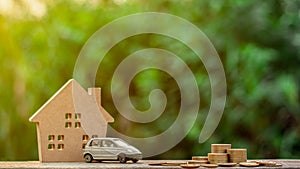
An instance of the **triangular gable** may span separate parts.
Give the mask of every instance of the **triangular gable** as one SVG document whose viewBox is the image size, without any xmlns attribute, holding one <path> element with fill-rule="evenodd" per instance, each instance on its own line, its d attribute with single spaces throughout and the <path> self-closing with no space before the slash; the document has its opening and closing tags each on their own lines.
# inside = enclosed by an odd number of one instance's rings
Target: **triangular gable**
<svg viewBox="0 0 300 169">
<path fill-rule="evenodd" d="M 55 99 L 58 94 L 60 93 L 70 85 L 72 85 L 73 82 L 77 82 L 73 79 L 71 79 L 63 85 L 48 101 L 47 99 L 47 102 L 37 110 L 37 112 L 32 115 L 29 119 L 30 122 L 38 122 L 38 116 L 41 111 L 44 110 L 45 106 L 46 108 L 48 104 L 50 104 L 51 101 Z"/>
<path fill-rule="evenodd" d="M 63 91 L 70 86 L 73 89 L 75 85 L 76 90 L 80 90 L 77 92 L 84 93 L 87 95 L 88 95 L 85 89 L 83 89 L 79 83 L 76 80 L 72 79 L 71 79 L 63 85 L 42 107 L 39 108 L 37 112 L 32 115 L 29 120 L 31 122 L 39 122 L 39 115 L 54 99 Z M 104 118 L 107 122 L 114 122 L 114 118 L 101 106 L 100 105 L 99 109 Z"/>
</svg>

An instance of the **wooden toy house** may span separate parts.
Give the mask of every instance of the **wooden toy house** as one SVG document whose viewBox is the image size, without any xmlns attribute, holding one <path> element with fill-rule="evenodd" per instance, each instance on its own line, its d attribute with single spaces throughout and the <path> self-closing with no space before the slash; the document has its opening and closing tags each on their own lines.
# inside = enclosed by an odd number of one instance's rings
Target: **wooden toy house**
<svg viewBox="0 0 300 169">
<path fill-rule="evenodd" d="M 54 94 L 35 114 L 30 117 L 29 121 L 36 123 L 38 143 L 39 160 L 42 162 L 61 162 L 84 161 L 84 159 L 82 155 L 84 146 L 91 137 L 106 137 L 107 123 L 112 122 L 115 120 L 110 115 L 101 105 L 101 88 L 89 88 L 88 91 L 84 90 L 78 82 L 73 79 L 71 79 Z"/>
</svg>

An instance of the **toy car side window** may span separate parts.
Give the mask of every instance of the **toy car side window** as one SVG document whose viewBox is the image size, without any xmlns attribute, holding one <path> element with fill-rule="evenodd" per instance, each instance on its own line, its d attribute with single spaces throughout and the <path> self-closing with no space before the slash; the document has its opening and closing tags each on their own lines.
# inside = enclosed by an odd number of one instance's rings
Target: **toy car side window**
<svg viewBox="0 0 300 169">
<path fill-rule="evenodd" d="M 104 147 L 116 147 L 112 141 L 108 140 L 103 140 L 101 146 Z"/>
<path fill-rule="evenodd" d="M 90 144 L 90 146 L 98 146 L 99 144 L 98 145 L 98 140 L 93 140 Z"/>
</svg>

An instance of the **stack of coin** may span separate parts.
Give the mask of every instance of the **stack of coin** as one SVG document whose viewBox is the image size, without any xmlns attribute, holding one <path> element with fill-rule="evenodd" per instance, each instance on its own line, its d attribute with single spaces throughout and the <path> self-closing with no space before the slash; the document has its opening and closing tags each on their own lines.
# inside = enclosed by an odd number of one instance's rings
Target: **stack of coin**
<svg viewBox="0 0 300 169">
<path fill-rule="evenodd" d="M 227 152 L 229 156 L 229 162 L 239 163 L 242 162 L 247 162 L 247 149 L 227 149 Z"/>
<path fill-rule="evenodd" d="M 227 151 L 225 150 L 230 149 L 231 149 L 231 144 L 211 144 L 211 152 L 214 153 L 226 153 Z"/>
<path fill-rule="evenodd" d="M 228 161 L 228 154 L 226 153 L 208 153 L 208 159 L 209 163 L 215 163 L 213 164 L 222 163 L 227 163 Z"/>
</svg>

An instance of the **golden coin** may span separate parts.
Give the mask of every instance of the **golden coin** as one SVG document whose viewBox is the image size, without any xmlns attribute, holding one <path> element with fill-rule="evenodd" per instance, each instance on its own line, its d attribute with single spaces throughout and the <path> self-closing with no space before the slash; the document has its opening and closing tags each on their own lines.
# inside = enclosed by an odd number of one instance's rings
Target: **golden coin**
<svg viewBox="0 0 300 169">
<path fill-rule="evenodd" d="M 258 164 L 270 167 L 275 167 L 277 163 L 272 161 L 267 161 L 259 160 L 261 161 L 256 161 L 257 164 L 258 162 Z"/>
<path fill-rule="evenodd" d="M 200 164 L 181 164 L 179 165 L 183 168 L 199 168 L 200 166 Z"/>
<path fill-rule="evenodd" d="M 259 164 L 254 162 L 243 162 L 239 163 L 240 166 L 249 167 L 255 167 L 259 166 Z"/>
<path fill-rule="evenodd" d="M 216 164 L 201 164 L 202 167 L 211 168 L 217 168 L 219 166 Z"/>
<path fill-rule="evenodd" d="M 236 165 L 238 163 L 216 163 L 220 166 L 225 167 L 232 167 Z"/>
</svg>

